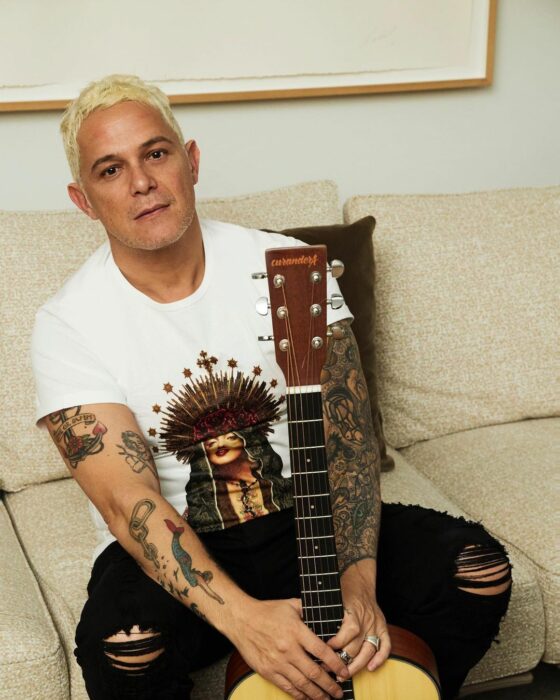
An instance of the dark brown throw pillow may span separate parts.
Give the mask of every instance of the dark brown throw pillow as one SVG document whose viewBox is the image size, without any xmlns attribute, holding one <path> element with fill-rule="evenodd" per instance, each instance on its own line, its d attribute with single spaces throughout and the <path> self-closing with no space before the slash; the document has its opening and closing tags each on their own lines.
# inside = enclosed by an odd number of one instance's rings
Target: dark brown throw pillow
<svg viewBox="0 0 560 700">
<path fill-rule="evenodd" d="M 354 317 L 352 326 L 358 346 L 362 365 L 370 399 L 374 431 L 379 445 L 381 461 L 381 471 L 391 471 L 394 467 L 394 460 L 386 451 L 386 445 L 383 433 L 382 417 L 378 404 L 375 370 L 375 358 L 374 335 L 375 311 L 374 284 L 375 266 L 372 236 L 376 220 L 370 215 L 350 224 L 344 224 L 306 227 L 282 230 L 278 232 L 312 245 L 323 244 L 327 246 L 328 260 L 339 259 L 345 264 L 345 274 L 338 279 L 342 294 Z"/>
</svg>

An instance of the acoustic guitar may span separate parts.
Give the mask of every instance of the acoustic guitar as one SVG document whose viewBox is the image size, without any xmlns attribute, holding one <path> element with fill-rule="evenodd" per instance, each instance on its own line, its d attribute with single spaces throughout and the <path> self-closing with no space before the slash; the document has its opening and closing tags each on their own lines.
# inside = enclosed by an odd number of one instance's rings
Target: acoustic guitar
<svg viewBox="0 0 560 700">
<path fill-rule="evenodd" d="M 268 278 L 270 302 L 264 297 L 257 302 L 257 311 L 265 315 L 270 309 L 274 336 L 262 336 L 259 340 L 274 342 L 277 361 L 286 379 L 286 394 L 301 596 L 304 621 L 318 637 L 326 641 L 337 633 L 344 614 L 340 585 L 330 498 L 323 420 L 320 374 L 326 358 L 327 329 L 326 310 L 328 305 L 338 309 L 344 302 L 340 295 L 327 299 L 327 273 L 339 277 L 344 267 L 338 260 L 328 267 L 326 246 L 301 247 L 270 249 L 266 251 L 266 273 L 254 273 L 253 278 Z M 372 673 L 365 668 L 351 679 L 340 683 L 346 700 L 439 700 L 438 676 L 433 654 L 424 642 L 407 630 L 389 625 L 392 653 L 385 663 Z M 283 700 L 289 698 L 287 694 L 251 670 L 238 653 L 234 652 L 229 662 L 226 677 L 225 700 Z"/>
</svg>

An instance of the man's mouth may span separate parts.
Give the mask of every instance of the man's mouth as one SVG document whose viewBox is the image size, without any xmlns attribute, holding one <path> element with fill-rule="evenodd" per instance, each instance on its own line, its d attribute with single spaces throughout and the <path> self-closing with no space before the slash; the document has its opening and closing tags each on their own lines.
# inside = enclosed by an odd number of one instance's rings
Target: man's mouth
<svg viewBox="0 0 560 700">
<path fill-rule="evenodd" d="M 159 204 L 152 207 L 146 209 L 139 213 L 135 218 L 135 220 L 141 219 L 145 219 L 155 215 L 159 212 L 165 209 L 170 205 L 167 204 Z"/>
</svg>

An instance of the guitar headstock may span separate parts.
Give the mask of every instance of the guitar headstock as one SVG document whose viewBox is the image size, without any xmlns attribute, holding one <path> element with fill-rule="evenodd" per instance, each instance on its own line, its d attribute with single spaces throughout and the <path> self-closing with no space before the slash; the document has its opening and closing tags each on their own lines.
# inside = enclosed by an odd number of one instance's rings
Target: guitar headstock
<svg viewBox="0 0 560 700">
<path fill-rule="evenodd" d="M 319 385 L 321 371 L 326 359 L 327 323 L 327 251 L 324 245 L 268 249 L 265 254 L 276 359 L 283 372 L 288 387 Z"/>
</svg>

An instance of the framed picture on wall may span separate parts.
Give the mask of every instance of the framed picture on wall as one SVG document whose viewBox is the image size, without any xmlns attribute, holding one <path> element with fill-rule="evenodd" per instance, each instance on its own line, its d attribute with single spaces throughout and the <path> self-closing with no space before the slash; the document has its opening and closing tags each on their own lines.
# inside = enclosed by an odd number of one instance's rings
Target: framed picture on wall
<svg viewBox="0 0 560 700">
<path fill-rule="evenodd" d="M 2 4 L 3 39 L 0 45 L 0 111 L 62 109 L 88 82 L 111 73 L 133 73 L 163 88 L 174 104 L 279 99 L 487 86 L 492 83 L 497 0 L 285 0 L 164 0 L 156 5 L 150 0 L 97 0 L 93 3 L 58 0 L 55 4 L 37 0 L 24 0 Z"/>
</svg>

